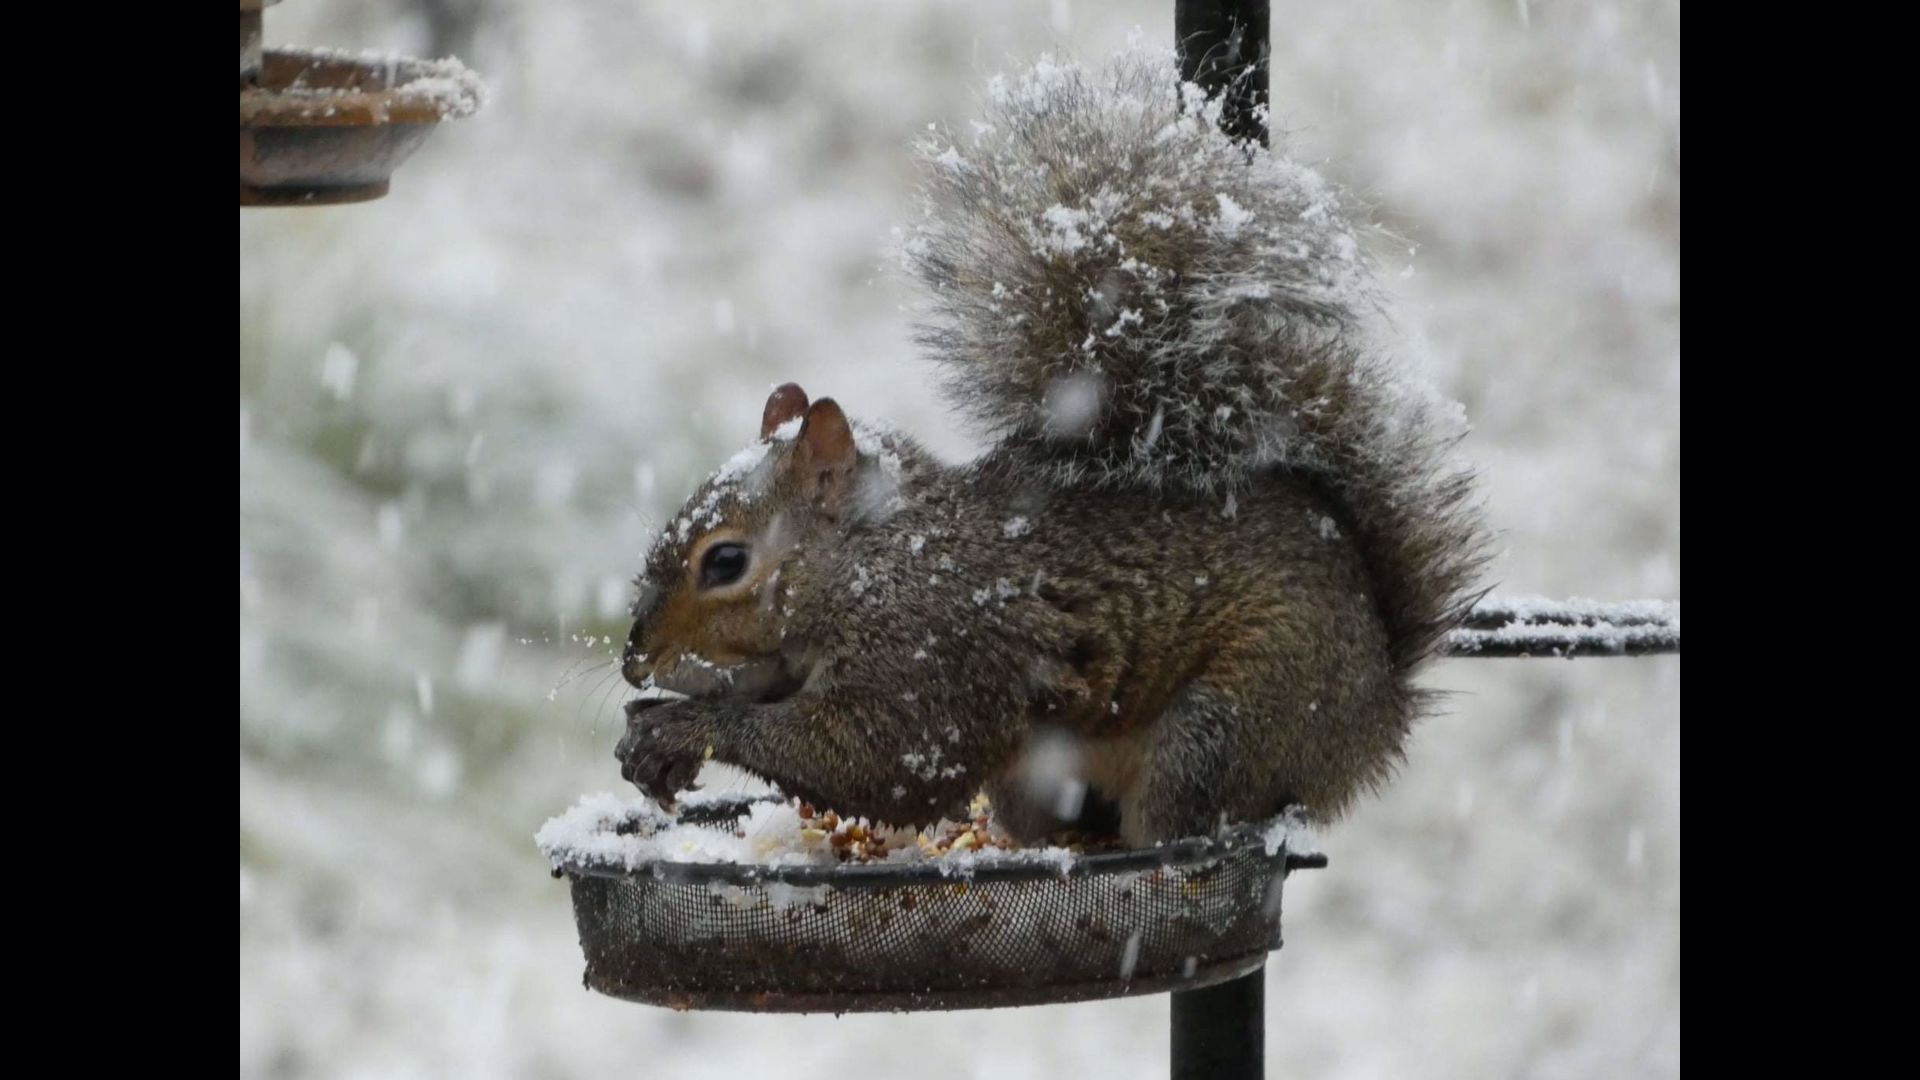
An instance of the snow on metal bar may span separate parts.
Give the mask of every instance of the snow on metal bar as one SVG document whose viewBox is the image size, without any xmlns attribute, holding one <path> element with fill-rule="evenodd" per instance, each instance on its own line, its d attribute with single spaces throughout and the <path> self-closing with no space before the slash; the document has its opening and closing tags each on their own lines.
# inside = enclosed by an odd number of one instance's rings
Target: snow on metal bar
<svg viewBox="0 0 1920 1080">
<path fill-rule="evenodd" d="M 1472 610 L 1460 628 L 1449 634 L 1442 646 L 1442 655 L 1477 657 L 1531 657 L 1630 656 L 1680 653 L 1680 605 L 1676 602 L 1646 600 L 1608 603 L 1582 599 L 1548 600 L 1543 598 L 1490 596 Z"/>
</svg>

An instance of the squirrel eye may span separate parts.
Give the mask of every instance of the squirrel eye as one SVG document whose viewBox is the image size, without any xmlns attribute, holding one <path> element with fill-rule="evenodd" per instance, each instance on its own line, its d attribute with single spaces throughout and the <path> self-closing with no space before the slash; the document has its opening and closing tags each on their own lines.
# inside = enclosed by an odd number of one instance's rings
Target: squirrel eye
<svg viewBox="0 0 1920 1080">
<path fill-rule="evenodd" d="M 744 545 L 727 543 L 716 545 L 708 550 L 703 557 L 701 572 L 701 588 L 710 588 L 728 585 L 740 579 L 748 566 L 748 551 Z"/>
</svg>

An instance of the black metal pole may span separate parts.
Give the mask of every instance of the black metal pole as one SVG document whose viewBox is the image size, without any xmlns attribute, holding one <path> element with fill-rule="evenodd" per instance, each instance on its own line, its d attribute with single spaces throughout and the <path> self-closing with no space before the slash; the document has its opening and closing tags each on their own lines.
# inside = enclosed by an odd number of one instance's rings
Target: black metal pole
<svg viewBox="0 0 1920 1080">
<path fill-rule="evenodd" d="M 1269 140 L 1264 107 L 1268 103 L 1269 0 L 1176 0 L 1175 31 L 1182 78 L 1223 99 L 1221 128 L 1235 138 L 1256 139 L 1264 146 Z M 1260 1080 L 1264 1075 L 1264 995 L 1265 965 L 1257 971 L 1212 987 L 1170 994 L 1170 1063 L 1173 1080 Z"/>
<path fill-rule="evenodd" d="M 1171 1075 L 1174 1080 L 1260 1080 L 1264 1075 L 1264 990 L 1265 966 L 1250 974 L 1198 990 L 1171 993 Z"/>
<path fill-rule="evenodd" d="M 1181 61 L 1182 79 L 1201 85 L 1211 95 L 1224 95 L 1221 128 L 1236 138 L 1257 139 L 1263 146 L 1269 143 L 1263 108 L 1268 103 L 1269 0 L 1176 0 L 1176 44 Z"/>
</svg>

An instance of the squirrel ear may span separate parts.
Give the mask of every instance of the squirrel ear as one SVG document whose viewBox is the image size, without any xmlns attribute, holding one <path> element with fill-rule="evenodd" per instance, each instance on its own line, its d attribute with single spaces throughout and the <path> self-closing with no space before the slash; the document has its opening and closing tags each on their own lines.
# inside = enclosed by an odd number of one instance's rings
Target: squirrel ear
<svg viewBox="0 0 1920 1080">
<path fill-rule="evenodd" d="M 842 499 L 850 488 L 857 461 L 857 451 L 850 426 L 843 412 L 831 398 L 821 398 L 808 407 L 789 462 L 803 493 L 819 501 L 836 502 Z"/>
<path fill-rule="evenodd" d="M 787 383 L 775 389 L 765 403 L 760 430 L 760 438 L 767 438 L 781 425 L 794 418 L 804 415 L 807 411 L 809 402 L 806 393 L 797 384 Z"/>
</svg>

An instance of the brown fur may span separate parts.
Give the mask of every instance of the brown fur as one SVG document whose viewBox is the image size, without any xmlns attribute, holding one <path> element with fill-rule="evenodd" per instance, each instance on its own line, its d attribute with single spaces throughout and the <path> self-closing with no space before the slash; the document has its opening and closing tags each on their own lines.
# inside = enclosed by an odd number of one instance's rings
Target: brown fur
<svg viewBox="0 0 1920 1080">
<path fill-rule="evenodd" d="M 997 457 L 958 470 L 938 466 L 897 435 L 884 443 L 903 461 L 894 506 L 859 512 L 860 483 L 882 483 L 881 463 L 865 459 L 854 482 L 820 486 L 820 455 L 802 430 L 722 499 L 714 526 L 655 553 L 650 580 L 660 588 L 635 623 L 625 674 L 635 683 L 684 690 L 694 701 L 635 704 L 620 752 L 629 779 L 664 798 L 690 779 L 707 752 L 771 779 L 788 792 L 849 813 L 910 825 L 955 815 L 985 785 L 1013 828 L 1039 833 L 1059 824 L 1011 780 L 1035 731 L 1064 730 L 1082 746 L 1079 781 L 1119 808 L 1121 835 L 1137 844 L 1210 830 L 1221 821 L 1264 817 L 1296 803 L 1331 818 L 1388 775 L 1418 702 L 1396 667 L 1366 563 L 1340 508 L 1313 478 L 1279 469 L 1256 479 L 1226 519 L 1220 499 L 1173 492 L 1064 490 L 1015 480 Z M 754 559 L 741 583 L 712 591 L 699 587 L 700 556 L 717 542 L 748 542 Z"/>
</svg>

